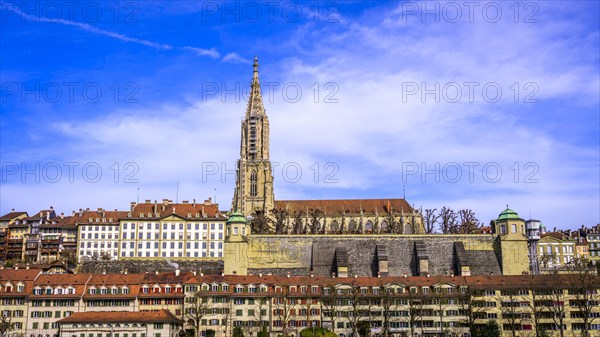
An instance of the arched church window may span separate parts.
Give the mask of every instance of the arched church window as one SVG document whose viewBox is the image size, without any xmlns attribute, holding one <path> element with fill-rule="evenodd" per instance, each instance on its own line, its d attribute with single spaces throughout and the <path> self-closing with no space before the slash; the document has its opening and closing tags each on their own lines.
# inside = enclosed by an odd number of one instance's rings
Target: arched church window
<svg viewBox="0 0 600 337">
<path fill-rule="evenodd" d="M 250 196 L 253 197 L 257 196 L 257 175 L 256 171 L 252 171 L 250 178 Z"/>
<path fill-rule="evenodd" d="M 356 231 L 357 227 L 357 224 L 355 220 L 351 220 L 349 224 L 349 228 L 348 228 L 350 232 L 352 232 Z"/>
<path fill-rule="evenodd" d="M 331 232 L 336 233 L 339 231 L 339 224 L 337 220 L 333 220 L 333 222 L 331 224 Z"/>
<path fill-rule="evenodd" d="M 365 225 L 365 231 L 369 233 L 372 233 L 373 231 L 373 225 L 372 221 L 368 220 Z"/>
<path fill-rule="evenodd" d="M 383 233 L 387 233 L 389 230 L 388 222 L 385 220 L 384 219 L 381 223 L 381 232 Z"/>
</svg>

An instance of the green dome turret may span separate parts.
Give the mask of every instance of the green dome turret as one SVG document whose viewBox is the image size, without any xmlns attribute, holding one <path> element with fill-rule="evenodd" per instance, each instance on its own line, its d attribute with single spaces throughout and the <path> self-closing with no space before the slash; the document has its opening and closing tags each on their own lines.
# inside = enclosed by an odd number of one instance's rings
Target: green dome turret
<svg viewBox="0 0 600 337">
<path fill-rule="evenodd" d="M 516 212 L 511 209 L 507 207 L 504 211 L 501 212 L 496 220 L 497 221 L 517 220 L 522 220 Z"/>
<path fill-rule="evenodd" d="M 229 217 L 227 224 L 231 224 L 235 223 L 240 224 L 246 224 L 247 222 L 246 218 L 242 214 L 238 212 L 233 212 Z"/>
</svg>

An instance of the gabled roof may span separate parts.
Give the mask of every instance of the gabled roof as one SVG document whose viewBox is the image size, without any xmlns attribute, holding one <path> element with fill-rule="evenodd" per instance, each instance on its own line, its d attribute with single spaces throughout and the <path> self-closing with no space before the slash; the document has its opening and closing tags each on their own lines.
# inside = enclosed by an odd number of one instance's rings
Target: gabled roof
<svg viewBox="0 0 600 337">
<path fill-rule="evenodd" d="M 164 309 L 157 311 L 138 312 L 116 311 L 84 312 L 73 313 L 69 316 L 58 321 L 57 322 L 61 324 L 86 323 L 86 324 L 97 323 L 181 323 L 182 321 L 171 313 L 169 310 Z"/>
<path fill-rule="evenodd" d="M 17 212 L 13 211 L 13 212 L 8 213 L 0 217 L 0 221 L 9 221 L 21 216 L 24 215 L 28 216 L 27 212 Z"/>
<path fill-rule="evenodd" d="M 177 216 L 183 219 L 198 219 L 211 218 L 209 219 L 220 218 L 225 219 L 225 217 L 219 210 L 217 204 L 197 203 L 172 203 L 168 202 L 158 203 L 151 203 L 147 202 L 132 205 L 133 207 L 130 213 L 131 214 L 130 218 L 137 219 L 160 219 L 171 216 Z M 123 218 L 128 217 L 127 213 Z"/>
</svg>

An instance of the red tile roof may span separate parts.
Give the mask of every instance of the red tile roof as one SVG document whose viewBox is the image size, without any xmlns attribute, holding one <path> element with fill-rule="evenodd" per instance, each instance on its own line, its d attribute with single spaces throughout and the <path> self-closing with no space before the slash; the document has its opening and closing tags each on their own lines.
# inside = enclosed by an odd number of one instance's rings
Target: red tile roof
<svg viewBox="0 0 600 337">
<path fill-rule="evenodd" d="M 114 311 L 86 312 L 73 313 L 69 316 L 58 321 L 59 324 L 86 323 L 161 323 L 181 323 L 181 321 L 168 310 L 163 309 L 158 311 L 138 312 Z"/>
<path fill-rule="evenodd" d="M 357 214 L 361 212 L 373 213 L 378 212 L 382 214 L 390 212 L 390 209 L 396 212 L 402 212 L 409 213 L 414 210 L 405 199 L 343 199 L 339 200 L 281 200 L 275 202 L 275 208 L 282 209 L 287 209 L 291 212 L 298 211 L 304 211 L 318 209 L 328 214 L 340 214 L 344 211 L 351 214 Z"/>
<path fill-rule="evenodd" d="M 18 217 L 24 214 L 27 215 L 27 212 L 10 212 L 0 217 L 0 221 L 9 221 Z"/>
<path fill-rule="evenodd" d="M 210 218 L 221 218 L 225 219 L 225 217 L 219 210 L 217 204 L 193 203 L 171 203 L 164 202 L 160 203 L 143 203 L 135 204 L 131 213 L 131 218 L 162 218 L 174 215 L 187 219 Z"/>
</svg>

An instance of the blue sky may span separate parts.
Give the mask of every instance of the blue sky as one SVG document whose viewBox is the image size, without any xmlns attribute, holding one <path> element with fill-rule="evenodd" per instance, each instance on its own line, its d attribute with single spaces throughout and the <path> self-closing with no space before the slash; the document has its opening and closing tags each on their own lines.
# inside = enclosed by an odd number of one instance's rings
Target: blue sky
<svg viewBox="0 0 600 337">
<path fill-rule="evenodd" d="M 166 1 L 94 2 L 19 2 L 2 0 L 0 40 L 1 110 L 0 129 L 2 173 L 0 211 L 23 210 L 31 213 L 50 206 L 67 214 L 80 208 L 128 209 L 129 201 L 171 199 L 187 200 L 214 197 L 224 210 L 230 207 L 235 177 L 233 173 L 239 154 L 240 122 L 246 107 L 244 91 L 252 76 L 252 57 L 259 56 L 261 82 L 271 126 L 271 154 L 277 199 L 343 198 L 387 198 L 404 196 L 417 208 L 472 208 L 483 223 L 487 223 L 508 205 L 523 216 L 541 219 L 548 227 L 569 228 L 600 223 L 599 8 L 598 1 L 504 2 L 250 2 L 241 3 Z"/>
</svg>

